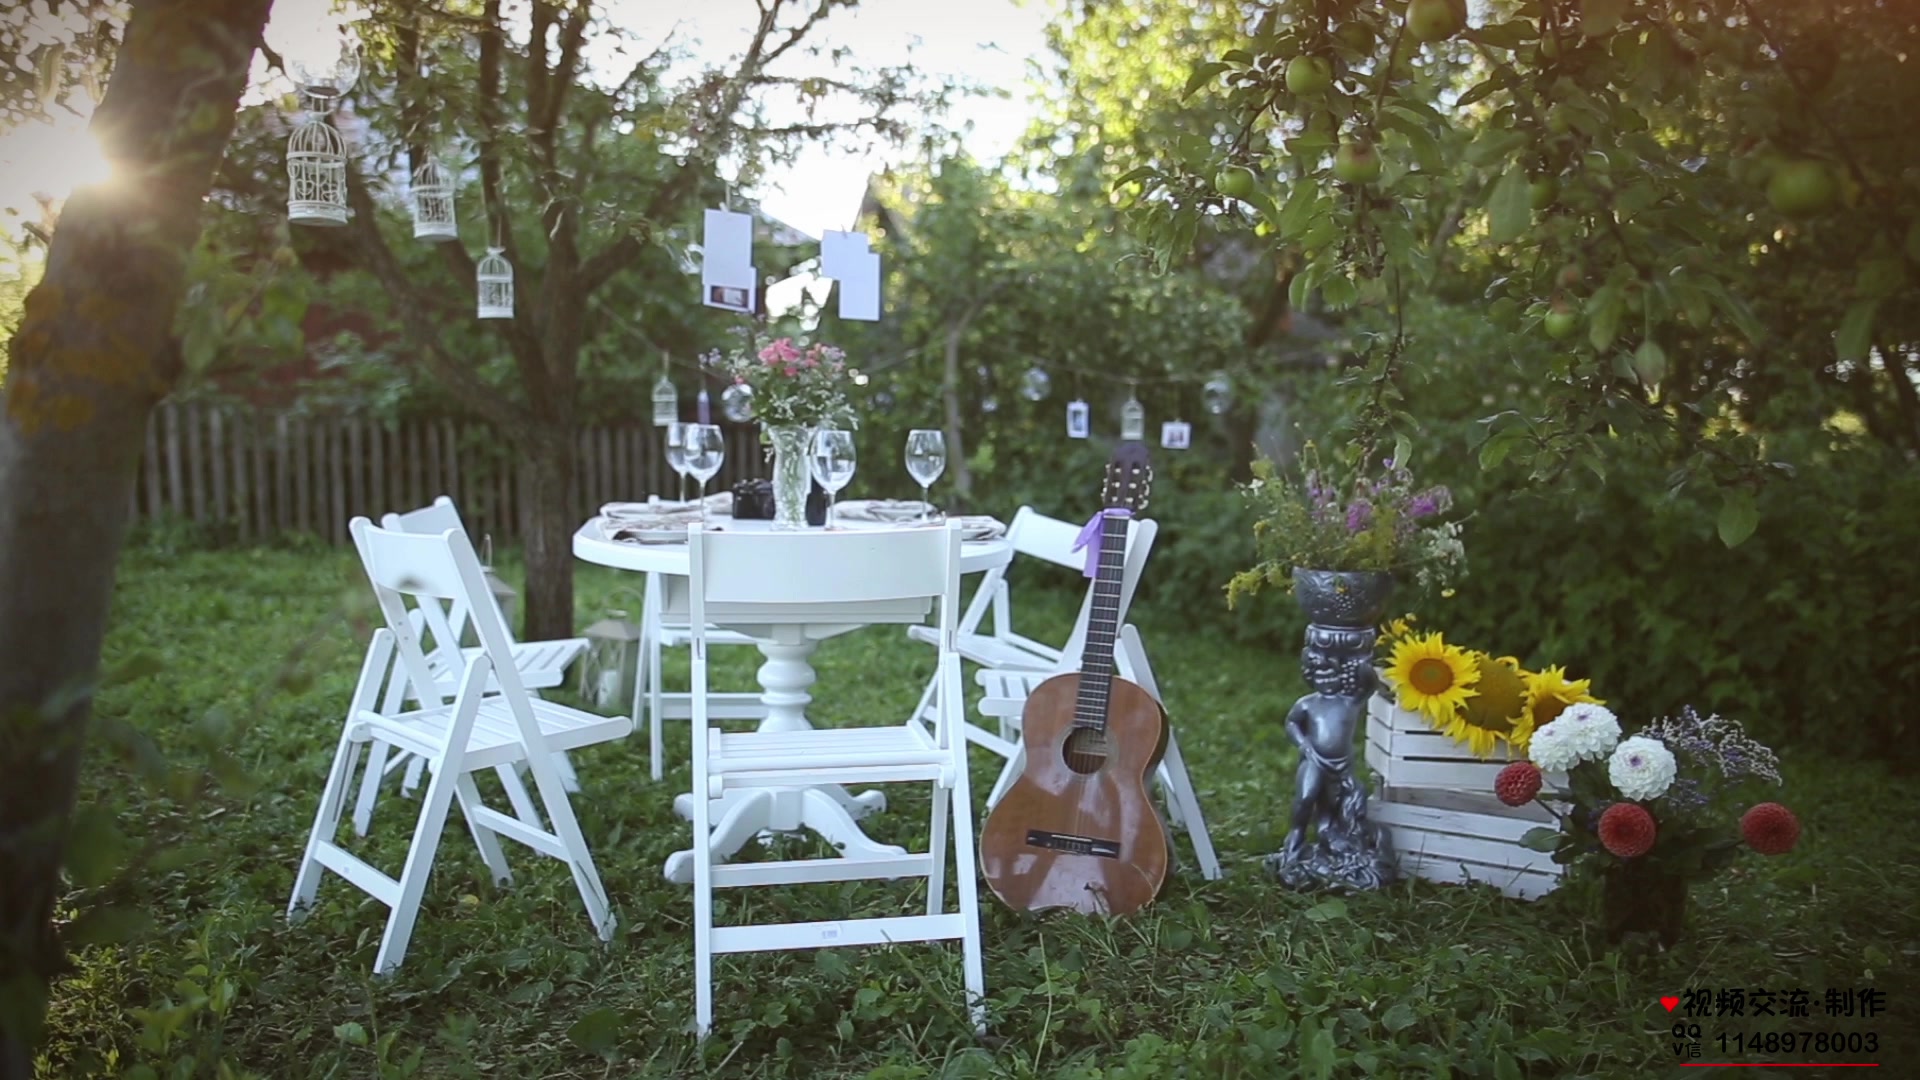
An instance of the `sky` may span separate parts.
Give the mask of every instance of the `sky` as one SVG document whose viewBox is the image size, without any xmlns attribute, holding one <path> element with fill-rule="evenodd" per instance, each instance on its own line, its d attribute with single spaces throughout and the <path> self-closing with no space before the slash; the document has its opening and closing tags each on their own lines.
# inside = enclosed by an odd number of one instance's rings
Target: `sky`
<svg viewBox="0 0 1920 1080">
<path fill-rule="evenodd" d="M 970 98 L 959 102 L 945 121 L 951 126 L 973 125 L 966 145 L 978 157 L 992 161 L 1009 150 L 1028 124 L 1027 61 L 1045 51 L 1043 31 L 1051 5 L 1045 0 L 866 0 L 859 8 L 829 16 L 819 41 L 851 47 L 860 63 L 876 66 L 911 62 L 928 75 L 960 76 L 1010 93 L 1008 99 Z M 36 191 L 63 198 L 77 185 L 106 178 L 106 164 L 82 117 L 62 113 L 54 123 L 32 123 L 0 134 L 0 211 L 11 207 L 29 220 L 38 218 Z M 756 194 L 767 213 L 810 235 L 850 225 L 869 177 L 886 159 L 850 141 L 810 147 L 782 179 Z M 670 34 L 715 65 L 740 52 L 758 15 L 753 0 L 610 0 L 609 14 L 638 38 L 633 47 L 649 48 Z M 291 43 L 329 40 L 315 25 L 329 19 L 330 0 L 279 0 L 267 39 L 285 51 Z M 255 64 L 259 82 L 249 99 L 259 100 L 285 89 L 268 83 L 263 63 Z M 831 64 L 802 60 L 786 68 L 798 74 L 831 73 Z M 15 230 L 21 218 L 7 218 L 0 226 Z"/>
</svg>

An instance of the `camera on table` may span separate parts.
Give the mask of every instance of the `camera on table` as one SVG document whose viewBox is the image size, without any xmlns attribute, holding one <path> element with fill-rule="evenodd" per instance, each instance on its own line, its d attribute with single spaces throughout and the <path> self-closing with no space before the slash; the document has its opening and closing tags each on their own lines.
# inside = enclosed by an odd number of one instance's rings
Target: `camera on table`
<svg viewBox="0 0 1920 1080">
<path fill-rule="evenodd" d="M 732 517 L 736 520 L 772 520 L 775 515 L 775 502 L 771 482 L 765 479 L 750 479 L 737 482 L 732 486 L 733 506 Z M 807 525 L 824 526 L 829 499 L 826 492 L 816 483 L 812 483 L 807 500 L 805 514 Z"/>
</svg>

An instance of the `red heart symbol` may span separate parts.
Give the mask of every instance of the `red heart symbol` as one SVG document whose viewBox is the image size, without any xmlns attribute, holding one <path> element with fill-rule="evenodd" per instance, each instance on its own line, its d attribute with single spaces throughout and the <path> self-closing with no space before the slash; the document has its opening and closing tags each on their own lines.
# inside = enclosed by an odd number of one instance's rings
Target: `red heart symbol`
<svg viewBox="0 0 1920 1080">
<path fill-rule="evenodd" d="M 1680 1002 L 1680 998 L 1676 996 L 1662 996 L 1659 1001 L 1669 1013 L 1673 1012 Z"/>
</svg>

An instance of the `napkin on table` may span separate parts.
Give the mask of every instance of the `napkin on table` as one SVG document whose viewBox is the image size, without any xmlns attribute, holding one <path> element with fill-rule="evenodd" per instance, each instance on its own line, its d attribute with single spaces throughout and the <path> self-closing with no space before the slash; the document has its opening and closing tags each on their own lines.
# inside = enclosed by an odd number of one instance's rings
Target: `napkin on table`
<svg viewBox="0 0 1920 1080">
<path fill-rule="evenodd" d="M 649 543 L 667 543 L 684 542 L 685 527 L 701 520 L 700 502 L 694 501 L 661 500 L 655 497 L 644 503 L 626 502 L 604 504 L 600 511 L 602 531 L 610 540 Z M 725 517 L 730 515 L 732 503 L 731 492 L 720 492 L 705 498 L 708 517 Z M 675 534 L 671 540 L 662 535 L 662 530 L 670 530 Z"/>
<path fill-rule="evenodd" d="M 918 500 L 873 499 L 843 501 L 836 504 L 834 512 L 835 521 L 862 521 L 909 525 L 918 523 L 929 508 L 928 504 Z M 997 539 L 1005 534 L 1006 527 L 994 517 L 983 515 L 962 515 L 953 519 L 960 523 L 964 540 L 974 542 Z M 937 508 L 931 508 L 935 522 L 943 520 Z"/>
</svg>

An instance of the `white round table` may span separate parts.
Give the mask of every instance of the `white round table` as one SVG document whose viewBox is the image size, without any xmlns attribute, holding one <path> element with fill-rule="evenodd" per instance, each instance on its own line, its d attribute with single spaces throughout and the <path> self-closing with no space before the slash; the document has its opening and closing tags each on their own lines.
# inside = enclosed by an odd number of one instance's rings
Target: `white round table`
<svg viewBox="0 0 1920 1080">
<path fill-rule="evenodd" d="M 716 806 L 709 841 L 715 859 L 727 859 L 752 839 L 766 832 L 815 831 L 851 858 L 904 854 L 904 848 L 874 843 L 858 826 L 857 818 L 885 807 L 884 793 L 874 791 L 855 796 L 835 784 L 790 790 L 756 789 L 727 791 Z M 731 625 L 726 627 L 752 637 L 766 661 L 757 672 L 766 713 L 759 731 L 809 730 L 806 707 L 812 700 L 808 690 L 817 679 L 810 659 L 820 641 L 861 628 L 857 625 L 837 624 Z M 644 543 L 609 539 L 598 516 L 587 521 L 574 535 L 573 552 L 581 561 L 650 575 L 664 593 L 656 610 L 686 619 L 690 557 L 686 543 Z M 961 572 L 969 575 L 1008 565 L 1015 552 L 1006 538 L 964 542 Z M 692 851 L 680 851 L 669 857 L 665 869 L 667 879 L 681 883 L 692 882 Z M 770 522 L 711 516 L 709 527 L 746 532 L 771 532 Z M 675 798 L 675 813 L 691 820 L 694 794 L 684 793 Z M 886 524 L 842 521 L 839 529 L 892 528 Z"/>
</svg>

